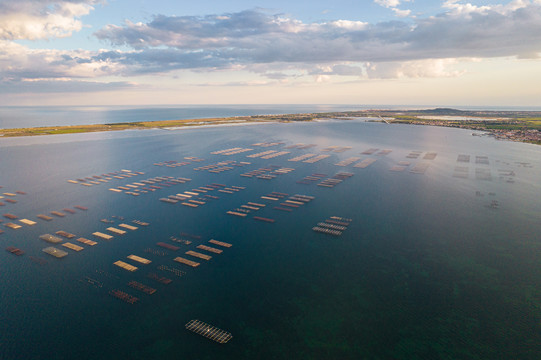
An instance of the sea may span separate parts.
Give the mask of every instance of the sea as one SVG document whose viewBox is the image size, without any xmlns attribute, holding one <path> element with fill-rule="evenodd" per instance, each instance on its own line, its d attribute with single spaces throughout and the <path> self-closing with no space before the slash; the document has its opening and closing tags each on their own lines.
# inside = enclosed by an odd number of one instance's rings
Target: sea
<svg viewBox="0 0 541 360">
<path fill-rule="evenodd" d="M 0 359 L 488 359 L 538 359 L 541 352 L 541 146 L 498 140 L 472 130 L 382 123 L 360 118 L 347 120 L 142 130 L 11 138 L 0 138 L 0 244 L 25 251 L 22 256 L 0 251 Z M 191 320 L 198 320 L 232 335 L 228 343 L 220 343 L 185 328 Z M 110 294 L 117 290 L 139 299 L 134 305 Z M 62 242 L 53 245 L 39 238 L 43 233 L 58 236 Z M 68 254 L 59 259 L 42 251 L 51 246 Z M 156 290 L 150 295 L 128 285 L 134 281 Z M 176 203 L 159 201 L 177 193 L 186 198 Z M 195 268 L 174 260 L 177 256 L 200 263 Z M 138 268 L 132 272 L 114 264 L 118 260 Z M 172 280 L 168 285 L 154 280 L 151 275 Z M 70 239 L 54 234 L 60 230 L 76 236 Z M 79 252 L 64 246 L 67 242 L 83 247 Z M 212 257 L 207 260 L 189 254 L 189 250 Z M 151 261 L 148 265 L 132 259 L 131 254 Z M 158 246 L 157 242 L 179 247 L 176 251 Z M 201 248 L 200 244 L 222 251 L 218 254 Z M 157 120 L 161 117 L 149 111 L 147 120 Z M 79 238 L 95 241 L 95 246 L 79 242 Z M 98 232 L 112 236 L 108 241 L 94 234 Z M 232 244 L 228 248 L 209 240 Z M 127 231 L 122 236 L 110 228 Z M 51 124 L 54 115 L 42 121 Z"/>
<path fill-rule="evenodd" d="M 13 128 L 99 124 L 150 121 L 175 120 L 230 117 L 240 116 L 265 115 L 354 111 L 374 109 L 389 110 L 411 110 L 435 108 L 437 106 L 419 105 L 378 105 L 356 104 L 269 104 L 263 105 L 259 104 L 251 105 L 243 104 L 231 105 L 224 104 L 220 105 L 158 105 L 150 106 L 146 105 L 136 106 L 130 105 L 104 106 L 0 106 L 0 129 Z M 541 111 L 541 106 L 493 106 L 489 107 L 469 106 L 453 106 L 452 108 L 462 110 L 527 111 Z"/>
</svg>

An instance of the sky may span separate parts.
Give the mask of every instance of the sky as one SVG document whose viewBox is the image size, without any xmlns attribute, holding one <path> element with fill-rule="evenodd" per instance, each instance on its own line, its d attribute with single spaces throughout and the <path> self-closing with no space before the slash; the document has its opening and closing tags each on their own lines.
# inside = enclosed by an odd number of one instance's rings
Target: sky
<svg viewBox="0 0 541 360">
<path fill-rule="evenodd" d="M 141 105 L 176 104 L 332 104 L 470 106 L 541 106 L 541 0 L 485 1 L 437 0 L 293 0 L 254 1 L 240 0 L 0 0 L 0 106 L 21 105 Z"/>
</svg>

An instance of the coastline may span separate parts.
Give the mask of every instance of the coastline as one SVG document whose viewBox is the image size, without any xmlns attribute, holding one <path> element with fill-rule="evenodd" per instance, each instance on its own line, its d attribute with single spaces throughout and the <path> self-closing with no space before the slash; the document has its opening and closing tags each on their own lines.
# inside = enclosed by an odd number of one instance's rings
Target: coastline
<svg viewBox="0 0 541 360">
<path fill-rule="evenodd" d="M 212 126 L 236 126 L 272 123 L 303 122 L 332 120 L 349 120 L 355 118 L 371 118 L 367 121 L 391 124 L 402 124 L 453 127 L 481 131 L 497 139 L 523 142 L 541 145 L 541 112 L 535 111 L 467 111 L 440 108 L 424 110 L 368 110 L 314 113 L 268 115 L 236 116 L 232 117 L 132 122 L 126 122 L 103 124 L 56 126 L 0 129 L 0 138 L 69 134 L 76 134 L 96 132 L 155 129 L 174 130 Z"/>
</svg>

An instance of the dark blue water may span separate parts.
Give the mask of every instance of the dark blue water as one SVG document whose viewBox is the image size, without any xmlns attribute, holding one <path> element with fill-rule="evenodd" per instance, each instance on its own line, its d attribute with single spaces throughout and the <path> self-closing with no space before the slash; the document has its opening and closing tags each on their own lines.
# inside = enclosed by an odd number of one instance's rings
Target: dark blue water
<svg viewBox="0 0 541 360">
<path fill-rule="evenodd" d="M 541 349 L 541 302 L 540 279 L 541 149 L 537 146 L 472 136 L 467 130 L 345 121 L 333 121 L 307 124 L 280 124 L 186 129 L 175 131 L 153 130 L 5 139 L 0 140 L 0 193 L 27 192 L 11 197 L 19 202 L 0 206 L 0 211 L 38 222 L 14 231 L 3 226 L 9 219 L 2 217 L 0 241 L 3 247 L 15 246 L 27 252 L 19 257 L 0 251 L 0 359 L 226 359 L 230 358 L 287 359 L 536 359 Z M 221 197 L 195 209 L 161 202 L 159 198 L 212 183 L 247 187 L 234 194 L 212 193 Z M 59 259 L 41 253 L 49 245 L 37 237 L 62 230 L 99 242 Z M 158 176 L 189 177 L 191 182 L 134 197 L 107 189 Z M 194 270 L 171 260 L 212 238 L 234 244 Z M 108 241 L 96 239 L 91 234 L 111 226 L 99 221 L 105 217 L 119 223 L 112 215 L 123 216 L 125 224 L 136 218 L 151 224 Z M 315 200 L 289 213 L 274 210 L 270 201 L 259 198 L 273 191 L 315 196 Z M 190 319 L 199 319 L 231 332 L 234 338 L 223 346 L 185 330 L 184 326 Z M 163 250 L 154 245 L 182 232 L 200 235 L 201 239 L 165 256 L 146 253 L 145 249 Z M 354 220 L 340 238 L 317 233 L 310 228 L 332 215 Z M 314 173 L 335 174 L 344 170 L 355 175 L 331 189 L 296 182 Z M 145 172 L 137 176 L 88 187 L 66 181 L 122 170 Z M 249 201 L 270 204 L 254 215 L 276 219 L 270 224 L 225 213 Z M 241 173 L 272 165 L 296 169 L 271 180 L 241 177 Z M 226 160 L 247 161 L 251 164 L 218 174 L 193 169 Z M 89 208 L 46 223 L 35 216 L 78 205 Z M 350 157 L 378 159 L 365 169 L 334 164 Z M 304 153 L 327 154 L 331 157 L 313 164 L 286 161 Z M 139 304 L 130 305 L 108 295 L 109 289 L 119 289 L 140 298 Z M 181 161 L 189 155 L 206 160 L 175 168 L 152 165 L 167 160 Z M 266 160 L 245 155 L 270 150 L 291 151 L 286 155 Z M 126 286 L 133 279 L 158 289 L 150 296 Z M 235 147 L 255 149 L 249 152 L 230 156 L 214 155 L 210 152 Z M 438 153 L 435 160 L 407 159 L 413 150 Z M 180 278 L 155 268 L 161 264 L 184 270 L 187 274 Z M 174 280 L 165 286 L 146 278 L 150 271 Z M 140 267 L 134 274 L 112 265 L 118 259 Z M 125 258 L 132 253 L 153 261 L 145 267 Z M 361 155 L 368 148 L 393 149 L 389 155 Z M 264 149 L 250 145 L 261 141 L 280 141 L 286 144 Z M 408 170 L 419 162 L 430 164 L 425 174 L 414 174 Z M 388 170 L 402 160 L 412 163 L 403 173 Z M 311 149 L 283 149 L 294 143 L 318 144 Z M 352 149 L 339 153 L 321 151 L 329 146 L 348 146 Z M 87 276 L 100 281 L 104 287 L 96 288 L 83 281 Z M 470 163 L 456 162 L 459 154 L 471 155 Z M 467 168 L 467 178 L 455 177 Z"/>
</svg>

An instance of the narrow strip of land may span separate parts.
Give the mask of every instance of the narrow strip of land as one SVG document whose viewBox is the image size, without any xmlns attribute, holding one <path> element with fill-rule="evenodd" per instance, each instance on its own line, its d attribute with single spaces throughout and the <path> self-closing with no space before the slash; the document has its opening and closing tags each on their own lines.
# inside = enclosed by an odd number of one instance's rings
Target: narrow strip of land
<svg viewBox="0 0 541 360">
<path fill-rule="evenodd" d="M 441 109 L 417 110 L 368 110 L 337 112 L 293 114 L 246 116 L 219 118 L 134 122 L 64 126 L 57 126 L 5 129 L 0 129 L 0 137 L 36 136 L 41 135 L 67 134 L 125 130 L 166 129 L 199 126 L 216 125 L 238 125 L 250 123 L 289 122 L 321 120 L 326 119 L 334 119 L 345 120 L 357 118 L 372 118 L 368 121 L 381 122 L 389 124 L 408 124 L 452 127 L 484 131 L 488 134 L 499 139 L 526 142 L 541 145 L 541 112 L 533 111 L 467 111 L 439 108 Z"/>
</svg>

